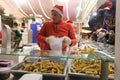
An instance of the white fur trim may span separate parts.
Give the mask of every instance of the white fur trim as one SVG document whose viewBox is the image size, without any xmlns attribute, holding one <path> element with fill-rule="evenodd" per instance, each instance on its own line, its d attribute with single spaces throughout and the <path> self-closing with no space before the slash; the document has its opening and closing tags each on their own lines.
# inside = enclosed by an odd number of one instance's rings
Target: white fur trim
<svg viewBox="0 0 120 80">
<path fill-rule="evenodd" d="M 54 10 L 58 12 L 61 16 L 63 16 L 63 12 L 62 14 L 61 10 L 59 10 L 59 9 L 54 7 L 52 10 Z"/>
</svg>

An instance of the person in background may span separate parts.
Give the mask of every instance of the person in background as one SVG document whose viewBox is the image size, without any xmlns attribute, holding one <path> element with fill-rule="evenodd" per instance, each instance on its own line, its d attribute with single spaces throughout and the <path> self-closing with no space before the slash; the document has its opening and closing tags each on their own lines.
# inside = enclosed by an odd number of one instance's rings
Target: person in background
<svg viewBox="0 0 120 80">
<path fill-rule="evenodd" d="M 76 39 L 74 30 L 71 24 L 67 23 L 64 21 L 63 21 L 62 17 L 63 19 L 63 6 L 59 5 L 55 5 L 51 11 L 51 15 L 52 21 L 45 22 L 43 25 L 43 26 L 38 34 L 37 33 L 36 39 L 38 44 L 42 51 L 43 50 L 51 50 L 49 43 L 48 44 L 49 40 L 50 40 L 54 37 L 55 38 L 60 37 L 58 38 L 63 37 L 64 37 L 64 39 L 62 45 L 62 51 L 66 51 L 67 47 L 67 45 L 72 46 L 76 45 L 77 41 L 77 39 Z"/>
<path fill-rule="evenodd" d="M 112 30 L 111 29 L 108 33 L 108 38 L 107 43 L 113 45 L 115 45 L 115 32 Z"/>
<path fill-rule="evenodd" d="M 106 0 L 104 4 L 103 4 L 97 9 L 100 10 L 107 9 L 111 9 L 113 6 L 112 2 L 110 0 Z"/>
<path fill-rule="evenodd" d="M 13 23 L 12 32 L 13 36 L 14 34 L 13 41 L 14 42 L 16 43 L 13 45 L 13 48 L 18 48 L 20 43 L 22 39 L 22 34 L 23 30 L 21 29 L 19 24 L 16 22 Z"/>
<path fill-rule="evenodd" d="M 99 42 L 106 43 L 106 36 L 105 38 L 106 34 L 106 32 L 103 28 L 102 30 L 98 31 L 97 36 L 98 37 L 97 40 Z"/>
</svg>

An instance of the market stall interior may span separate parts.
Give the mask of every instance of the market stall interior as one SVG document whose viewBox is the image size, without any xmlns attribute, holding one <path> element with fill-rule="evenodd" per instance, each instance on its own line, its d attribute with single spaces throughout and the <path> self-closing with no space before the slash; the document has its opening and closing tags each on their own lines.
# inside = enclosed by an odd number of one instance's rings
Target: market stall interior
<svg viewBox="0 0 120 80">
<path fill-rule="evenodd" d="M 23 80 L 24 77 L 30 75 L 28 74 L 33 74 L 36 76 L 36 80 L 54 80 L 52 79 L 59 80 L 114 80 L 114 64 L 115 48 L 114 50 L 115 44 L 115 24 L 116 0 L 19 0 L 0 0 L 0 80 L 4 80 L 6 78 L 11 78 L 11 80 L 19 80 L 17 79 Z M 42 50 L 38 44 L 36 37 L 36 36 L 41 30 L 44 26 L 47 21 L 52 21 L 51 14 L 50 14 L 52 9 L 57 3 L 57 5 L 61 5 L 64 7 L 62 15 L 63 19 L 66 23 L 71 25 L 74 29 L 75 36 L 77 40 L 77 42 L 75 46 L 67 45 L 67 51 L 62 51 L 61 43 L 62 45 L 65 37 L 63 36 L 53 40 L 52 45 L 53 46 L 59 46 L 60 50 L 56 49 L 57 47 L 52 48 L 57 50 Z M 2 74 L 3 70 L 6 70 L 7 74 Z M 60 11 L 57 12 L 61 15 Z M 62 39 L 59 42 L 58 39 Z M 1 75 L 6 75 L 2 77 Z M 36 75 L 36 74 L 40 74 L 40 75 Z M 39 79 L 37 79 L 38 76 Z"/>
</svg>

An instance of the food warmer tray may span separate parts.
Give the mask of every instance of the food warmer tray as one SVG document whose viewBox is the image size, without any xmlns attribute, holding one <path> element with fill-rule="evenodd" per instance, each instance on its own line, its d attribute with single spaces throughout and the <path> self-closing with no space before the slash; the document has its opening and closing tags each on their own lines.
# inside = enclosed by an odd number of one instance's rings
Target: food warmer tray
<svg viewBox="0 0 120 80">
<path fill-rule="evenodd" d="M 15 75 L 19 74 L 18 75 L 20 74 L 33 73 L 41 74 L 49 76 L 53 76 L 57 77 L 55 76 L 61 77 L 65 77 L 66 76 L 67 66 L 67 59 L 62 58 L 56 59 L 58 58 L 30 58 L 22 62 L 17 64 L 11 68 L 11 72 L 14 76 Z M 22 64 L 28 62 L 32 62 L 39 61 L 40 60 L 54 60 L 56 62 L 60 62 L 64 64 L 64 69 L 63 74 L 57 74 L 49 73 L 35 72 L 27 71 L 23 71 L 21 68 Z"/>
<path fill-rule="evenodd" d="M 89 80 L 93 79 L 94 80 L 99 80 L 100 79 L 100 75 L 96 75 L 92 74 L 88 75 L 90 74 L 80 73 L 75 73 L 71 72 L 71 69 L 70 69 L 72 65 L 72 60 L 74 59 L 68 59 L 68 75 L 69 79 L 75 78 L 77 80 L 77 79 L 81 80 L 85 78 L 86 80 L 86 77 L 90 79 L 87 80 L 91 79 Z M 114 76 L 108 76 L 108 79 L 113 80 L 114 80 Z"/>
<path fill-rule="evenodd" d="M 72 65 L 73 64 L 71 64 L 73 59 L 69 59 L 68 62 L 68 66 L 69 64 L 68 69 L 68 73 L 69 75 L 80 76 L 84 76 L 91 77 L 100 78 L 100 76 L 98 75 L 90 75 L 83 73 L 75 73 L 71 72 L 71 69 L 70 69 Z"/>
</svg>

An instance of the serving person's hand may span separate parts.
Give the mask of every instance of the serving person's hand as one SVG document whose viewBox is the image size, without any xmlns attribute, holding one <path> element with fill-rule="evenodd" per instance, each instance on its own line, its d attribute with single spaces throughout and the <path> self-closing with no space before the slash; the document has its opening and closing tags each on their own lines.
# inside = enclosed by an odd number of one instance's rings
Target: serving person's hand
<svg viewBox="0 0 120 80">
<path fill-rule="evenodd" d="M 50 36 L 46 38 L 45 41 L 47 43 L 48 43 L 52 40 L 55 39 L 55 36 Z"/>
<path fill-rule="evenodd" d="M 71 39 L 69 37 L 65 36 L 64 37 L 63 44 L 70 45 L 71 43 Z"/>
</svg>

